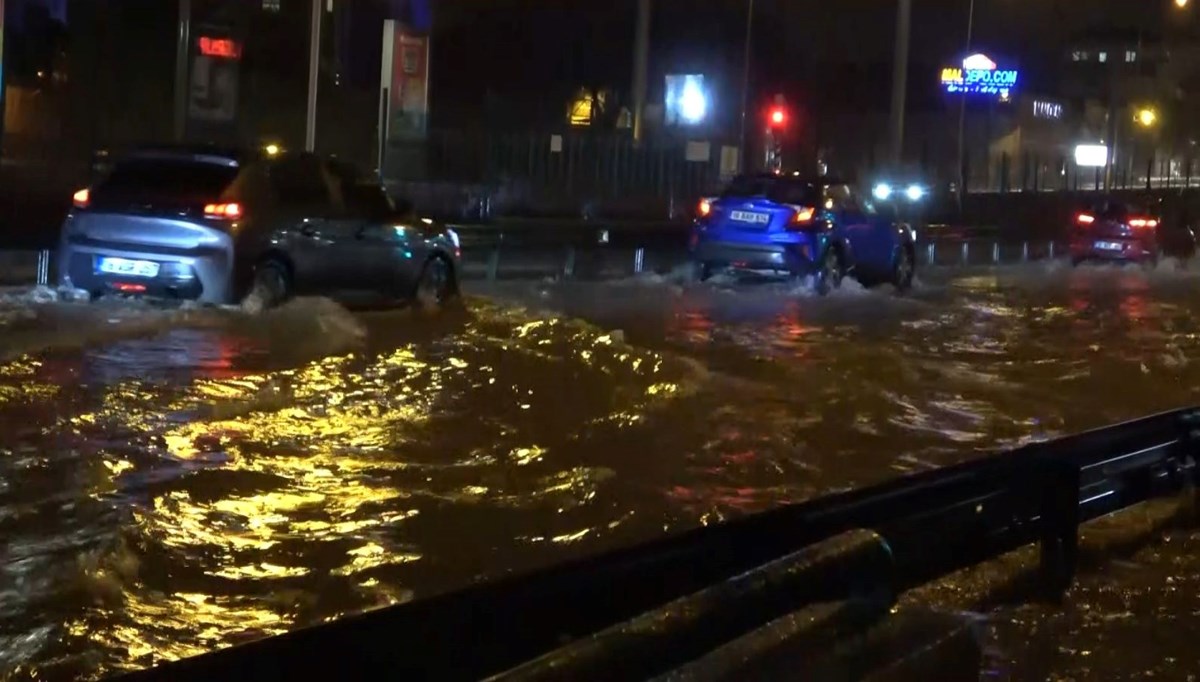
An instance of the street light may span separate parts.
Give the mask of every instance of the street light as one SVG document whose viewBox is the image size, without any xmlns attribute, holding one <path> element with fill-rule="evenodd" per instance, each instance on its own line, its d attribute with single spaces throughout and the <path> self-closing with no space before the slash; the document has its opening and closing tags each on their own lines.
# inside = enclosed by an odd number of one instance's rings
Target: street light
<svg viewBox="0 0 1200 682">
<path fill-rule="evenodd" d="M 1154 108 L 1148 107 L 1144 107 L 1136 111 L 1135 118 L 1135 122 L 1143 127 L 1148 128 L 1153 127 L 1158 121 L 1158 113 Z M 1182 0 L 1186 3 L 1187 0 Z"/>
<path fill-rule="evenodd" d="M 1184 9 L 1188 7 L 1190 3 L 1190 0 L 1174 0 L 1175 6 L 1179 9 Z"/>
</svg>

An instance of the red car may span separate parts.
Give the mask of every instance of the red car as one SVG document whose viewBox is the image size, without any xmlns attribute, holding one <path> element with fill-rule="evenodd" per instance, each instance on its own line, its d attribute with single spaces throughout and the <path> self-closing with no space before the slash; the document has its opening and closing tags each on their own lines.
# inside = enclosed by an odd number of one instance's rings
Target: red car
<svg viewBox="0 0 1200 682">
<path fill-rule="evenodd" d="M 1077 265 L 1085 261 L 1142 263 L 1150 265 L 1156 264 L 1162 252 L 1160 236 L 1160 217 L 1140 207 L 1123 202 L 1109 200 L 1077 213 L 1070 234 L 1070 254 L 1073 265 Z"/>
</svg>

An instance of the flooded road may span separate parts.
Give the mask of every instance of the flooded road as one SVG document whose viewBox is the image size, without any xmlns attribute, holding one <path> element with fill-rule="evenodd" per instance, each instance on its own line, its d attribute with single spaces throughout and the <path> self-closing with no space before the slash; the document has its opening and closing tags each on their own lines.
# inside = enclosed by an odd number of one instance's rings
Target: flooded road
<svg viewBox="0 0 1200 682">
<path fill-rule="evenodd" d="M 325 300 L 301 300 L 259 317 L 226 310 L 160 310 L 142 306 L 41 303 L 27 295 L 0 298 L 0 511 L 0 668 L 12 679 L 68 679 L 139 667 L 454 588 L 829 492 L 963 460 L 995 450 L 1200 401 L 1200 274 L 1031 267 L 939 273 L 906 297 L 848 287 L 828 299 L 814 299 L 779 284 L 685 286 L 654 278 L 606 284 L 517 283 L 474 291 L 464 308 L 432 315 L 401 311 L 351 313 Z M 1083 670 L 1068 635 L 1046 668 L 1064 679 L 1118 679 Z M 1021 643 L 1035 625 L 1008 628 L 1014 659 L 1028 653 Z M 1189 606 L 1175 627 L 1197 626 Z M 1037 621 L 1022 611 L 1011 622 Z"/>
</svg>

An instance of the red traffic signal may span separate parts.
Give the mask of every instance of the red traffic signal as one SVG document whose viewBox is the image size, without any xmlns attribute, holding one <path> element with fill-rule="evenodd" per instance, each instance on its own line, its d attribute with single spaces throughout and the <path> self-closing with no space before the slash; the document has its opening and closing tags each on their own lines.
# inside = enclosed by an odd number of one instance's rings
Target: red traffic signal
<svg viewBox="0 0 1200 682">
<path fill-rule="evenodd" d="M 771 126 L 776 128 L 781 127 L 786 123 L 787 117 L 786 112 L 783 107 L 776 106 L 771 109 L 769 113 L 768 120 Z"/>
</svg>

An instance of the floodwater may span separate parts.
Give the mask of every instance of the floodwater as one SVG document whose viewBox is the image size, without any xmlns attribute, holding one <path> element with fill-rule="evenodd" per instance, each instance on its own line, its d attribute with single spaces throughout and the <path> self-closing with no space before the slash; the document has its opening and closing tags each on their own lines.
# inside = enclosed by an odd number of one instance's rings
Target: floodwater
<svg viewBox="0 0 1200 682">
<path fill-rule="evenodd" d="M 824 300 L 776 283 L 683 285 L 658 277 L 603 284 L 518 283 L 475 290 L 461 311 L 352 313 L 322 299 L 300 300 L 270 313 L 53 302 L 48 292 L 0 297 L 0 670 L 10 679 L 72 679 L 145 666 L 538 567 L 829 492 L 968 459 L 992 451 L 1200 401 L 1200 272 L 1070 269 L 1055 264 L 931 274 L 907 297 L 849 286 Z M 1184 528 L 1165 545 L 1124 563 L 1120 581 L 1083 578 L 1070 611 L 1010 609 L 993 614 L 1006 679 L 1110 680 L 1143 675 L 1145 657 L 1110 654 L 1128 629 L 1194 632 L 1200 624 L 1196 566 L 1187 559 L 1200 537 Z M 1186 679 L 1190 643 L 1174 655 L 1155 655 L 1157 679 Z"/>
</svg>

